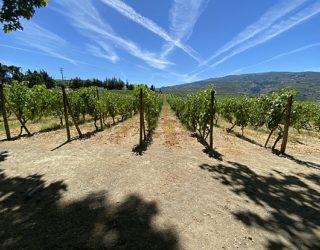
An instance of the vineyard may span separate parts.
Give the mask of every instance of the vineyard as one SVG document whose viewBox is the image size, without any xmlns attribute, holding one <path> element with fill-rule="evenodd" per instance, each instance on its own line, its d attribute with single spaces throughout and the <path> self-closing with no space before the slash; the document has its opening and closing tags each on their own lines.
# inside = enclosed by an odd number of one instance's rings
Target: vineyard
<svg viewBox="0 0 320 250">
<path fill-rule="evenodd" d="M 96 131 L 103 131 L 105 127 L 109 127 L 116 124 L 116 120 L 123 121 L 140 112 L 140 135 L 139 146 L 149 140 L 156 127 L 163 103 L 163 96 L 149 89 L 144 85 L 136 85 L 133 92 L 113 91 L 100 90 L 94 87 L 83 88 L 76 90 L 66 90 L 64 86 L 60 89 L 46 89 L 46 85 L 35 85 L 30 88 L 26 85 L 15 80 L 10 84 L 1 89 L 3 97 L 1 112 L 3 118 L 7 139 L 11 138 L 8 120 L 14 116 L 21 125 L 18 137 L 22 135 L 24 129 L 28 136 L 32 134 L 28 128 L 28 122 L 34 123 L 39 122 L 44 118 L 57 119 L 60 128 L 66 127 L 67 133 L 67 141 L 71 140 L 70 130 L 69 126 L 73 124 L 76 128 L 79 138 L 84 137 L 78 125 L 92 121 Z M 320 131 L 320 103 L 295 101 L 294 97 L 298 94 L 295 90 L 281 90 L 268 95 L 264 95 L 257 97 L 216 97 L 214 89 L 210 88 L 193 94 L 181 95 L 165 95 L 168 102 L 178 117 L 189 130 L 197 133 L 203 142 L 207 143 L 208 136 L 210 139 L 210 146 L 213 150 L 213 125 L 219 126 L 219 121 L 223 120 L 230 125 L 225 129 L 229 134 L 238 126 L 241 130 L 241 137 L 245 136 L 245 128 L 256 130 L 265 130 L 268 134 L 263 147 L 267 147 L 273 134 L 277 134 L 272 146 L 273 152 L 278 142 L 283 139 L 281 152 L 284 153 L 290 127 L 298 131 L 312 131 L 316 133 Z M 112 119 L 112 124 L 106 122 L 107 118 Z"/>
<path fill-rule="evenodd" d="M 284 249 L 318 249 L 320 236 L 319 202 L 320 198 L 319 180 L 320 161 L 319 121 L 320 107 L 318 102 L 297 102 L 295 90 L 284 90 L 260 97 L 221 97 L 213 88 L 187 95 L 159 94 L 143 85 L 135 86 L 133 91 L 113 91 L 91 87 L 74 90 L 62 87 L 49 89 L 42 85 L 36 85 L 30 88 L 18 82 L 3 87 L 1 122 L 3 129 L 1 133 L 0 152 L 1 211 L 6 211 L 0 217 L 4 230 L 0 230 L 0 246 L 4 249 L 34 248 L 61 249 L 89 248 L 98 249 L 274 249 L 280 246 Z M 57 129 L 40 132 L 37 126 L 48 120 L 57 125 Z M 287 130 L 288 138 L 285 154 L 274 154 L 284 139 Z M 7 141 L 3 117 L 7 119 L 11 139 Z"/>
<path fill-rule="evenodd" d="M 0 68 L 0 250 L 24 249 L 157 250 L 320 250 L 320 95 L 319 40 L 320 0 L 246 1 L 175 0 L 171 1 L 72 0 L 60 1 L 38 0 L 0 0 L 1 47 Z"/>
<path fill-rule="evenodd" d="M 179 119 L 192 131 L 197 131 L 203 140 L 206 140 L 212 129 L 209 125 L 212 119 L 217 126 L 221 117 L 231 125 L 225 130 L 230 133 L 237 126 L 241 128 L 242 136 L 244 136 L 244 129 L 249 126 L 255 130 L 264 127 L 270 132 L 264 145 L 267 147 L 269 140 L 273 133 L 278 132 L 278 136 L 271 148 L 274 150 L 278 141 L 283 137 L 284 129 L 287 120 L 290 126 L 300 132 L 302 130 L 320 132 L 320 103 L 296 102 L 292 102 L 297 93 L 295 90 L 282 90 L 265 96 L 255 97 L 227 97 L 212 99 L 213 89 L 208 89 L 197 93 L 184 96 L 177 96 L 171 95 L 168 99 L 169 103 Z M 210 111 L 210 104 L 213 100 L 213 109 Z M 288 106 L 290 98 L 292 103 Z M 290 108 L 289 114 L 285 114 Z"/>
<path fill-rule="evenodd" d="M 32 135 L 27 126 L 29 122 L 37 122 L 44 118 L 51 118 L 59 120 L 61 128 L 66 127 L 67 131 L 67 140 L 70 141 L 69 114 L 72 120 L 72 124 L 76 126 L 80 139 L 83 135 L 77 124 L 85 123 L 88 120 L 93 120 L 94 126 L 96 131 L 101 131 L 106 127 L 111 127 L 105 122 L 109 116 L 112 120 L 112 125 L 116 125 L 116 119 L 123 121 L 131 117 L 137 113 L 139 109 L 145 107 L 143 110 L 142 122 L 143 126 L 144 140 L 146 139 L 146 131 L 144 123 L 146 122 L 148 135 L 154 131 L 161 110 L 162 102 L 161 96 L 148 89 L 143 85 L 139 86 L 135 86 L 134 93 L 132 94 L 102 90 L 101 91 L 94 87 L 82 88 L 78 90 L 66 90 L 64 86 L 62 89 L 47 90 L 45 85 L 35 85 L 31 88 L 14 80 L 11 85 L 7 85 L 2 89 L 3 97 L 1 115 L 5 122 L 4 126 L 6 131 L 7 139 L 11 138 L 8 120 L 14 116 L 20 123 L 21 127 L 18 137 L 22 135 L 24 129 L 28 136 Z M 142 104 L 140 101 L 140 90 L 142 94 Z"/>
</svg>

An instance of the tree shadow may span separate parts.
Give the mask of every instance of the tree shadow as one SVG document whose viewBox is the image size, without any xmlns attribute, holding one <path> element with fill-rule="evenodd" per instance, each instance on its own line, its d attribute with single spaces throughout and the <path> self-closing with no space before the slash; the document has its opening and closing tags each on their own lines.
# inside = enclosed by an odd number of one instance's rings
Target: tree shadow
<svg viewBox="0 0 320 250">
<path fill-rule="evenodd" d="M 285 154 L 283 156 L 288 159 L 293 161 L 298 164 L 301 165 L 305 166 L 309 168 L 314 168 L 320 170 L 320 164 L 314 163 L 315 162 L 305 161 L 301 160 L 291 155 Z"/>
<path fill-rule="evenodd" d="M 66 141 L 54 148 L 50 150 L 52 152 L 70 143 L 73 141 L 80 139 L 77 137 L 72 138 L 70 141 Z"/>
<path fill-rule="evenodd" d="M 107 129 L 109 129 L 129 119 L 121 119 L 113 123 L 109 123 L 109 124 L 104 126 L 103 130 L 99 129 L 93 130 L 95 131 L 91 131 L 84 133 L 82 133 L 82 137 L 78 136 L 71 138 L 71 140 L 70 141 L 66 141 L 54 148 L 49 151 L 54 151 L 64 146 L 73 141 L 78 140 L 87 140 L 91 138 L 97 134 L 98 133 L 105 131 Z"/>
<path fill-rule="evenodd" d="M 320 187 L 320 175 L 314 174 L 308 174 L 298 173 L 297 175 L 306 179 L 312 182 L 316 185 L 319 185 Z"/>
<path fill-rule="evenodd" d="M 156 201 L 146 201 L 138 195 L 134 194 L 129 195 L 123 202 L 111 203 L 104 191 L 92 193 L 83 198 L 67 203 L 60 200 L 67 189 L 67 185 L 63 181 L 59 181 L 48 184 L 40 174 L 26 177 L 7 177 L 1 169 L 0 176 L 0 183 L 1 187 L 0 196 L 0 221 L 1 225 L 0 232 L 0 249 L 7 249 L 123 249 L 179 249 L 178 237 L 174 229 L 157 229 L 152 224 L 153 217 L 159 213 Z M 28 196 L 37 187 L 37 191 Z"/>
<path fill-rule="evenodd" d="M 7 151 L 3 151 L 1 152 L 0 153 L 0 162 L 5 161 L 9 155 L 9 152 Z"/>
<path fill-rule="evenodd" d="M 35 135 L 40 134 L 47 133 L 60 130 L 65 129 L 65 126 L 61 126 L 60 124 L 56 124 L 56 125 L 47 128 L 41 129 L 39 131 L 31 133 L 30 135 L 26 134 L 19 135 L 13 136 L 10 140 L 6 139 L 1 139 L 0 142 L 9 141 L 14 141 L 27 137 L 31 137 Z M 119 124 L 124 122 L 130 118 L 126 118 L 124 119 L 119 119 L 114 123 L 112 123 L 104 124 L 104 128 L 103 130 L 99 129 L 92 131 L 87 132 L 83 134 L 83 137 L 76 137 L 71 139 L 71 141 L 78 139 L 89 139 L 95 135 L 96 134 L 105 130 L 105 129 L 109 129 Z M 89 119 L 83 122 L 79 122 L 78 125 L 88 124 L 89 123 L 93 121 L 93 119 Z M 50 151 L 53 151 L 67 144 L 69 142 L 65 142 L 57 147 L 54 149 Z M 70 122 L 70 127 L 73 127 L 72 122 Z"/>
<path fill-rule="evenodd" d="M 252 144 L 256 145 L 260 147 L 264 147 L 263 145 L 252 139 L 247 137 L 247 136 L 239 134 L 240 133 L 233 132 L 233 133 L 236 137 Z"/>
<path fill-rule="evenodd" d="M 291 155 L 287 154 L 280 154 L 282 153 L 278 150 L 276 149 L 272 151 L 272 152 L 278 156 L 283 157 L 292 161 L 300 165 L 310 168 L 312 168 L 320 170 L 320 164 L 315 163 L 313 162 L 301 160 Z"/>
<path fill-rule="evenodd" d="M 22 138 L 29 137 L 31 137 L 38 134 L 46 133 L 63 129 L 64 127 L 58 124 L 56 125 L 54 125 L 54 126 L 42 129 L 39 130 L 39 131 L 31 133 L 30 135 L 28 134 L 16 135 L 12 137 L 8 140 L 9 139 L 4 139 L 0 140 L 0 142 L 5 141 L 14 141 L 18 140 Z"/>
<path fill-rule="evenodd" d="M 128 120 L 134 116 L 133 114 L 133 116 L 125 117 L 122 119 L 118 118 L 114 121 L 116 122 L 110 122 L 106 124 L 106 123 L 103 124 L 107 127 L 105 128 L 111 128 L 115 126 Z"/>
<path fill-rule="evenodd" d="M 79 140 L 84 140 L 89 139 L 99 133 L 112 128 L 128 120 L 128 118 L 123 118 L 125 119 L 118 119 L 113 123 L 108 123 L 107 126 L 104 122 L 103 125 L 104 125 L 103 128 L 104 129 L 98 128 L 92 131 L 87 132 L 82 134 L 82 137 L 78 137 Z"/>
<path fill-rule="evenodd" d="M 99 130 L 91 131 L 84 133 L 83 133 L 81 137 L 79 136 L 74 137 L 69 140 L 71 141 L 66 141 L 54 148 L 49 151 L 54 151 L 72 142 L 72 141 L 81 140 L 87 140 L 94 136 L 98 133 L 105 131 L 100 129 Z"/>
<path fill-rule="evenodd" d="M 306 183 L 303 179 L 296 176 L 276 171 L 267 176 L 257 174 L 247 166 L 236 162 L 228 162 L 228 165 L 221 164 L 215 165 L 202 164 L 199 168 L 211 172 L 214 179 L 218 180 L 223 184 L 229 187 L 231 191 L 245 199 L 250 199 L 254 204 L 263 208 L 268 211 L 268 217 L 262 216 L 249 210 L 232 212 L 235 218 L 243 223 L 247 226 L 261 229 L 269 233 L 276 239 L 269 239 L 267 249 L 289 249 L 293 248 L 302 249 L 320 249 L 320 239 L 319 235 L 320 225 L 320 193 Z M 311 175 L 308 177 L 306 174 L 305 178 L 315 178 Z M 287 242 L 284 242 L 281 237 L 285 238 Z"/>
<path fill-rule="evenodd" d="M 41 129 L 37 132 L 33 133 L 34 134 L 39 134 L 51 132 L 60 130 L 65 129 L 66 129 L 65 125 L 58 124 L 54 124 L 53 126 L 46 128 Z M 92 117 L 91 119 L 83 120 L 79 122 L 78 121 L 78 125 L 88 124 L 92 122 L 93 121 L 95 120 Z M 70 127 L 74 126 L 74 123 L 71 121 L 69 121 L 69 125 Z"/>
<path fill-rule="evenodd" d="M 79 140 L 85 140 L 89 139 L 99 133 L 104 131 L 105 130 L 97 129 L 99 130 L 90 131 L 82 134 L 82 137 L 78 137 Z"/>
<path fill-rule="evenodd" d="M 83 133 L 81 137 L 79 136 L 74 137 L 69 140 L 71 141 L 66 141 L 54 148 L 49 151 L 54 151 L 72 142 L 72 141 L 81 140 L 87 140 L 94 136 L 98 133 L 105 131 L 100 129 L 99 130 L 91 131 L 84 133 Z"/>
<path fill-rule="evenodd" d="M 61 124 L 58 124 L 54 125 L 54 126 L 42 129 L 41 129 L 36 133 L 46 133 L 59 130 L 64 128 L 66 127 L 59 125 Z"/>
<path fill-rule="evenodd" d="M 22 138 L 31 137 L 35 134 L 34 133 L 29 135 L 27 134 L 20 135 L 14 136 L 12 136 L 9 140 L 7 139 L 1 139 L 0 142 L 12 141 L 16 141 Z"/>
<path fill-rule="evenodd" d="M 191 137 L 197 138 L 197 141 L 202 144 L 205 148 L 202 151 L 206 154 L 211 158 L 218 159 L 216 160 L 223 161 L 223 155 L 216 150 L 215 149 L 211 149 L 207 141 L 202 138 L 198 133 L 193 133 L 192 132 Z"/>
<path fill-rule="evenodd" d="M 148 133 L 145 139 L 141 145 L 139 144 L 135 145 L 132 150 L 133 153 L 135 153 L 135 155 L 140 155 L 140 156 L 144 154 L 145 152 L 153 142 L 153 135 L 152 133 Z"/>
<path fill-rule="evenodd" d="M 295 139 L 295 142 L 301 145 L 307 145 L 307 144 L 303 142 L 298 139 Z"/>
</svg>

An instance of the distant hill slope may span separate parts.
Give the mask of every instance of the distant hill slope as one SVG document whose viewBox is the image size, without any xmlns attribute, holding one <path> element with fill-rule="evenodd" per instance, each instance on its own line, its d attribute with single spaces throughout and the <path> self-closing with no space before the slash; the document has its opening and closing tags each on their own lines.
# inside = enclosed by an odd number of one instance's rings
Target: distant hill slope
<svg viewBox="0 0 320 250">
<path fill-rule="evenodd" d="M 320 100 L 320 72 L 270 72 L 266 73 L 259 73 L 238 75 L 234 75 L 218 78 L 212 78 L 205 80 L 184 84 L 160 88 L 165 92 L 191 92 L 201 90 L 206 88 L 212 84 L 214 85 L 218 95 L 254 95 L 265 94 L 284 88 L 293 88 L 298 90 L 299 94 L 298 98 L 302 100 Z"/>
</svg>

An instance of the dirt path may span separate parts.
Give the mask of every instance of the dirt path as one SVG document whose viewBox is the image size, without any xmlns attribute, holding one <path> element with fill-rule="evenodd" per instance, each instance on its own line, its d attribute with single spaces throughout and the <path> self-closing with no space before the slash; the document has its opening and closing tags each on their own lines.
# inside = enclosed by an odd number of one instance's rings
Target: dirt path
<svg viewBox="0 0 320 250">
<path fill-rule="evenodd" d="M 16 249 L 21 248 L 98 248 L 103 246 L 109 249 L 279 249 L 285 248 L 314 249 L 320 246 L 320 152 L 309 147 L 308 154 L 293 151 L 292 158 L 281 158 L 272 154 L 268 150 L 226 133 L 221 129 L 215 128 L 215 150 L 222 155 L 220 160 L 210 157 L 204 152 L 204 148 L 179 122 L 167 104 L 165 104 L 152 143 L 142 156 L 137 156 L 132 150 L 138 141 L 138 115 L 132 118 L 85 140 L 76 140 L 60 147 L 65 139 L 64 131 L 57 131 L 15 141 L 0 143 L 0 187 L 0 225 L 0 248 Z M 31 198 L 26 197 L 30 189 L 33 193 Z"/>
<path fill-rule="evenodd" d="M 173 147 L 177 147 L 181 148 L 181 147 L 184 143 L 183 139 L 184 140 L 189 138 L 189 134 L 183 129 L 181 125 L 177 120 L 172 114 L 172 112 L 169 106 L 168 105 L 164 105 L 161 115 L 160 119 L 159 117 L 158 127 L 155 134 L 154 138 L 156 142 L 161 144 L 170 148 Z"/>
</svg>

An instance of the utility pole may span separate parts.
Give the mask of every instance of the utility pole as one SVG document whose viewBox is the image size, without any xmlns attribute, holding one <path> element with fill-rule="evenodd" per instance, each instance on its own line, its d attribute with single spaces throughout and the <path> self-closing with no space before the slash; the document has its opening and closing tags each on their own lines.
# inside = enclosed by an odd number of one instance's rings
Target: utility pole
<svg viewBox="0 0 320 250">
<path fill-rule="evenodd" d="M 64 80 L 64 68 L 61 67 L 60 69 L 62 80 L 63 82 Z"/>
</svg>

